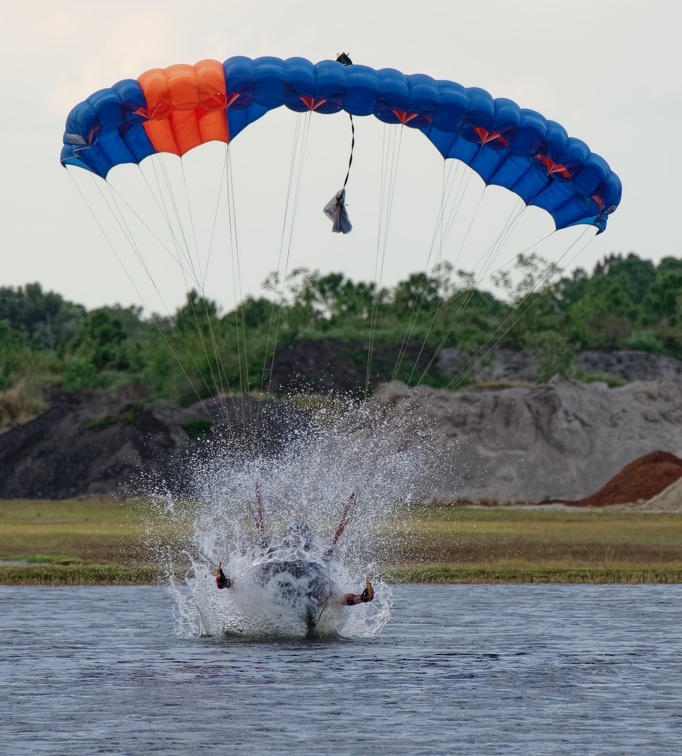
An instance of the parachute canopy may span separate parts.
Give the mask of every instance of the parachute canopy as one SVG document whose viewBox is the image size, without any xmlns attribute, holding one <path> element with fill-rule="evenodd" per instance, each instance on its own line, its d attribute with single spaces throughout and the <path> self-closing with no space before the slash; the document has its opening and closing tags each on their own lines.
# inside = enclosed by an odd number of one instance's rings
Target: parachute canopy
<svg viewBox="0 0 682 756">
<path fill-rule="evenodd" d="M 231 57 L 223 63 L 214 60 L 147 71 L 135 80 L 127 79 L 95 93 L 74 108 L 67 119 L 61 163 L 80 167 L 105 178 L 114 165 L 139 162 L 156 153 L 170 153 L 180 156 L 208 141 L 231 142 L 241 131 L 270 110 L 284 105 L 293 111 L 329 114 L 345 111 L 353 116 L 374 116 L 381 121 L 422 131 L 445 159 L 460 160 L 480 175 L 485 183 L 502 186 L 517 194 L 526 204 L 541 207 L 551 215 L 557 229 L 578 224 L 590 224 L 604 231 L 608 216 L 617 208 L 621 195 L 621 183 L 606 161 L 577 139 L 569 137 L 562 126 L 505 98 L 493 99 L 488 92 L 420 74 L 405 75 L 393 69 L 379 69 L 327 60 L 315 64 L 300 57 L 291 59 Z"/>
</svg>

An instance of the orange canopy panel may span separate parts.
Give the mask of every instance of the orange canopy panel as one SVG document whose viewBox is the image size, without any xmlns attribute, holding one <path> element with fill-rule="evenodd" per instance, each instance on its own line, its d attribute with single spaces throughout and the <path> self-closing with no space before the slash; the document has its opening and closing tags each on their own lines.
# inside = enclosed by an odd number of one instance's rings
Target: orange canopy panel
<svg viewBox="0 0 682 756">
<path fill-rule="evenodd" d="M 210 141 L 229 142 L 229 137 L 226 113 L 226 91 L 223 65 L 216 60 L 204 60 L 193 66 L 184 64 L 174 65 L 164 69 L 153 69 L 142 74 L 137 80 L 144 94 L 147 104 L 145 116 L 149 119 L 142 124 L 156 152 L 166 152 L 182 156 L 193 148 Z"/>
</svg>

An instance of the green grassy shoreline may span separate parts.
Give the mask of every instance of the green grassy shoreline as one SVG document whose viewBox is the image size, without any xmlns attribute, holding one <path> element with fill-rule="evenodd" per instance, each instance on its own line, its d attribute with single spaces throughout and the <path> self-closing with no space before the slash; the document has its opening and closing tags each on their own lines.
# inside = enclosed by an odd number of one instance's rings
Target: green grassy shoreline
<svg viewBox="0 0 682 756">
<path fill-rule="evenodd" d="M 104 564 L 88 564 L 84 565 L 0 565 L 0 585 L 45 586 L 101 586 L 146 585 L 161 584 L 162 580 L 160 570 L 153 566 L 128 566 Z"/>
<path fill-rule="evenodd" d="M 605 569 L 573 568 L 498 569 L 443 567 L 425 567 L 393 568 L 385 571 L 384 578 L 392 583 L 409 584 L 653 584 L 682 584 L 682 568 L 633 570 L 629 569 Z M 155 566 L 87 565 L 67 566 L 57 565 L 30 566 L 0 566 L 0 585 L 19 586 L 104 586 L 165 585 L 167 580 Z"/>
<path fill-rule="evenodd" d="M 384 561 L 380 573 L 391 582 L 433 584 L 522 583 L 661 584 L 682 583 L 682 514 L 637 512 L 613 510 L 424 506 L 415 511 L 405 526 L 409 532 L 399 558 Z M 156 543 L 182 543 L 186 527 L 182 522 L 154 521 L 153 512 L 144 503 L 97 500 L 63 501 L 0 501 L 0 585 L 150 585 L 167 583 L 162 565 L 155 563 L 147 545 L 151 533 Z"/>
</svg>

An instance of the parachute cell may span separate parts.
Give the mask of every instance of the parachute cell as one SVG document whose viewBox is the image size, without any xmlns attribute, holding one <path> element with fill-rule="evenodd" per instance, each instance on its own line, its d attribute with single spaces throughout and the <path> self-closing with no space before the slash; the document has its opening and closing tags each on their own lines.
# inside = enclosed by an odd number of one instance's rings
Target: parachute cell
<svg viewBox="0 0 682 756">
<path fill-rule="evenodd" d="M 603 232 L 609 214 L 615 210 L 621 197 L 621 183 L 603 158 L 591 152 L 584 142 L 568 136 L 562 126 L 505 98 L 494 99 L 486 91 L 432 78 L 423 74 L 405 75 L 393 69 L 378 69 L 326 60 L 316 64 L 302 58 L 287 59 L 233 57 L 222 63 L 212 60 L 148 71 L 135 80 L 125 80 L 94 94 L 73 109 L 67 120 L 61 164 L 78 166 L 105 178 L 114 165 L 139 162 L 156 153 L 182 154 L 211 140 L 227 143 L 270 110 L 284 105 L 292 111 L 331 114 L 343 110 L 354 116 L 374 116 L 381 121 L 422 131 L 444 158 L 462 161 L 476 171 L 486 184 L 500 185 L 517 194 L 526 204 L 541 207 L 551 215 L 558 229 L 577 224 L 590 224 Z"/>
<path fill-rule="evenodd" d="M 156 152 L 166 152 L 180 156 L 208 141 L 229 141 L 225 111 L 226 106 L 225 83 L 222 65 L 216 61 L 205 59 L 194 66 L 179 65 L 148 71 L 137 79 L 146 99 L 146 107 L 138 109 L 137 114 L 143 117 L 145 131 Z"/>
</svg>

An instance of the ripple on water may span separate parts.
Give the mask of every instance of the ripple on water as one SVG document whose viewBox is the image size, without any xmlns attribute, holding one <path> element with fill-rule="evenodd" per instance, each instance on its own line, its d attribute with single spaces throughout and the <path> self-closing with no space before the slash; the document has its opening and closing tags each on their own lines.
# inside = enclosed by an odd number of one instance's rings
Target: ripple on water
<svg viewBox="0 0 682 756">
<path fill-rule="evenodd" d="M 0 686 L 0 753 L 111 753 L 224 751 L 245 752 L 410 753 L 678 753 L 682 720 L 682 586 L 397 586 L 392 618 L 381 634 L 369 639 L 294 639 L 178 638 L 174 631 L 174 601 L 165 588 L 0 588 Z"/>
</svg>

